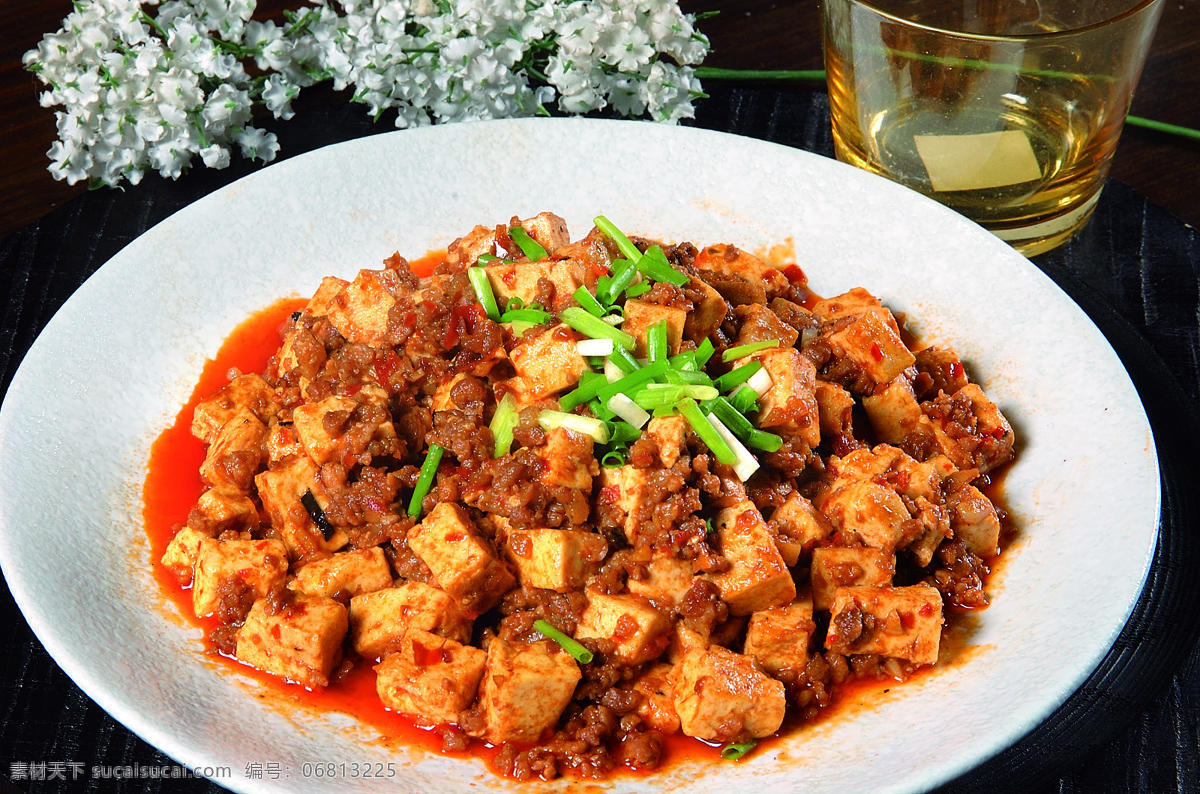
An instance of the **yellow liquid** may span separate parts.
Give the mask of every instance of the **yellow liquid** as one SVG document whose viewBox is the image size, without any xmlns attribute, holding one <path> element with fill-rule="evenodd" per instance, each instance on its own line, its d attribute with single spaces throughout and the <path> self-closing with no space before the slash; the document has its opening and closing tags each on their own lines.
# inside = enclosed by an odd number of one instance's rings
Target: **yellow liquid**
<svg viewBox="0 0 1200 794">
<path fill-rule="evenodd" d="M 1087 222 L 1098 198 L 1120 130 L 1119 122 L 1096 130 L 1095 117 L 1105 102 L 1100 92 L 1083 80 L 1021 75 L 997 108 L 975 110 L 969 101 L 946 101 L 970 92 L 927 86 L 924 96 L 908 96 L 889 107 L 859 108 L 863 95 L 856 96 L 836 52 L 827 52 L 835 148 L 838 159 L 890 178 L 935 199 L 975 221 L 1007 241 L 1026 256 L 1041 253 L 1065 241 Z M 971 189 L 939 190 L 917 144 L 919 136 L 933 136 L 934 143 L 1003 132 L 1017 132 L 1024 162 L 1033 170 L 1033 178 L 1004 185 L 1006 163 L 992 163 L 992 184 Z M 958 73 L 958 88 L 971 82 L 971 69 Z M 1012 164 L 1012 173 L 1018 173 L 1018 164 Z"/>
</svg>

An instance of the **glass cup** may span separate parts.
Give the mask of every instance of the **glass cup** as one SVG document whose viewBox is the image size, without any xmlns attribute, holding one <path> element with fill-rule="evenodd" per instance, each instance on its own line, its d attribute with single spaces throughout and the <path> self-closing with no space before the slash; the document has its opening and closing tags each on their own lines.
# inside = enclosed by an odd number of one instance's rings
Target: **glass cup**
<svg viewBox="0 0 1200 794">
<path fill-rule="evenodd" d="M 834 0 L 823 0 L 825 56 L 836 154 L 838 159 L 887 177 L 940 201 L 983 226 L 1029 257 L 1065 242 L 1087 222 L 1099 197 L 1159 17 L 1163 0 Z"/>
</svg>

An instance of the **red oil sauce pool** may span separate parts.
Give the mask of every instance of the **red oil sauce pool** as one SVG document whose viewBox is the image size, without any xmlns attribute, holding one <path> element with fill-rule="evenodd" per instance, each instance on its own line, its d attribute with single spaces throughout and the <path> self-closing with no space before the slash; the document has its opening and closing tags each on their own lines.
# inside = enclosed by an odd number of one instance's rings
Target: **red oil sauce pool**
<svg viewBox="0 0 1200 794">
<path fill-rule="evenodd" d="M 194 618 L 190 587 L 181 586 L 176 577 L 159 562 L 164 551 L 205 488 L 198 473 L 205 456 L 205 446 L 190 433 L 191 419 L 196 404 L 226 385 L 230 369 L 262 373 L 281 343 L 279 331 L 291 313 L 305 307 L 308 298 L 285 298 L 254 314 L 235 329 L 214 358 L 207 362 L 189 401 L 181 408 L 174 422 L 153 443 L 144 488 L 144 521 L 150 543 L 153 571 L 164 595 L 173 602 L 185 619 L 207 636 L 218 624 L 214 618 Z M 442 755 L 442 739 L 436 731 L 420 728 L 404 716 L 384 708 L 376 693 L 374 667 L 368 662 L 357 662 L 346 676 L 326 689 L 311 690 L 286 682 L 222 655 L 205 640 L 210 658 L 235 673 L 256 679 L 280 709 L 294 708 L 348 714 L 379 731 L 383 744 L 413 746 Z M 837 688 L 833 704 L 822 710 L 821 721 L 872 705 L 898 684 L 890 679 L 848 681 Z M 723 763 L 717 747 L 680 735 L 667 738 L 659 771 L 669 764 L 699 760 Z M 955 665 L 969 655 L 970 616 L 957 615 L 957 628 L 943 633 L 943 659 Z M 442 251 L 409 263 L 416 275 L 428 275 L 441 260 Z M 480 741 L 472 741 L 468 752 L 489 762 L 498 750 Z M 780 734 L 787 734 L 814 721 L 797 724 L 788 721 Z M 917 673 L 917 679 L 946 666 L 944 660 L 935 668 L 925 668 Z M 755 752 L 770 751 L 771 740 L 763 740 Z M 638 774 L 621 768 L 615 774 Z"/>
</svg>

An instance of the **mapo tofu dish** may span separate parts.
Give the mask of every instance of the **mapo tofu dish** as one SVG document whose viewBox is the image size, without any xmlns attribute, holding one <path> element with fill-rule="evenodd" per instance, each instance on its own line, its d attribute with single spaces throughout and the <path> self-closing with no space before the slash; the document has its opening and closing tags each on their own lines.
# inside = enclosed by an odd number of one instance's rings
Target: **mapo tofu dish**
<svg viewBox="0 0 1200 794">
<path fill-rule="evenodd" d="M 938 661 L 943 631 L 956 614 L 987 605 L 983 581 L 1002 541 L 1002 514 L 985 493 L 995 471 L 1013 458 L 1014 431 L 948 347 L 917 347 L 890 310 L 863 287 L 826 299 L 812 294 L 798 265 L 774 266 L 728 242 L 700 247 L 628 236 L 604 216 L 574 241 L 561 217 L 546 213 L 471 230 L 448 247 L 431 274 L 419 279 L 399 253 L 348 281 L 329 276 L 281 328 L 282 343 L 264 373 L 231 372 L 228 384 L 196 407 L 190 429 L 208 448 L 200 473 L 206 489 L 167 547 L 161 563 L 190 589 L 195 616 L 215 619 L 209 639 L 220 652 L 302 687 L 335 687 L 353 666 L 372 667 L 382 705 L 440 733 L 446 751 L 498 746 L 492 766 L 509 777 L 602 776 L 620 768 L 653 769 L 670 735 L 693 737 L 737 757 L 765 737 L 818 716 L 842 683 L 859 678 L 902 680 Z"/>
</svg>

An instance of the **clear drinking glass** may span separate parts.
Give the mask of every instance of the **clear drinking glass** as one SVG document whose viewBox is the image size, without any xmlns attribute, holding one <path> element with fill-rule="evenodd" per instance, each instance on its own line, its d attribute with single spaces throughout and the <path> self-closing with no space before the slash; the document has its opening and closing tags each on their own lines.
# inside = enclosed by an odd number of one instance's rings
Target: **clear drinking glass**
<svg viewBox="0 0 1200 794">
<path fill-rule="evenodd" d="M 926 194 L 979 223 L 1027 255 L 1039 254 L 1066 241 L 1086 223 L 1099 197 L 1164 0 L 856 0 L 823 0 L 825 53 L 836 155 L 841 160 L 880 174 Z"/>
</svg>

